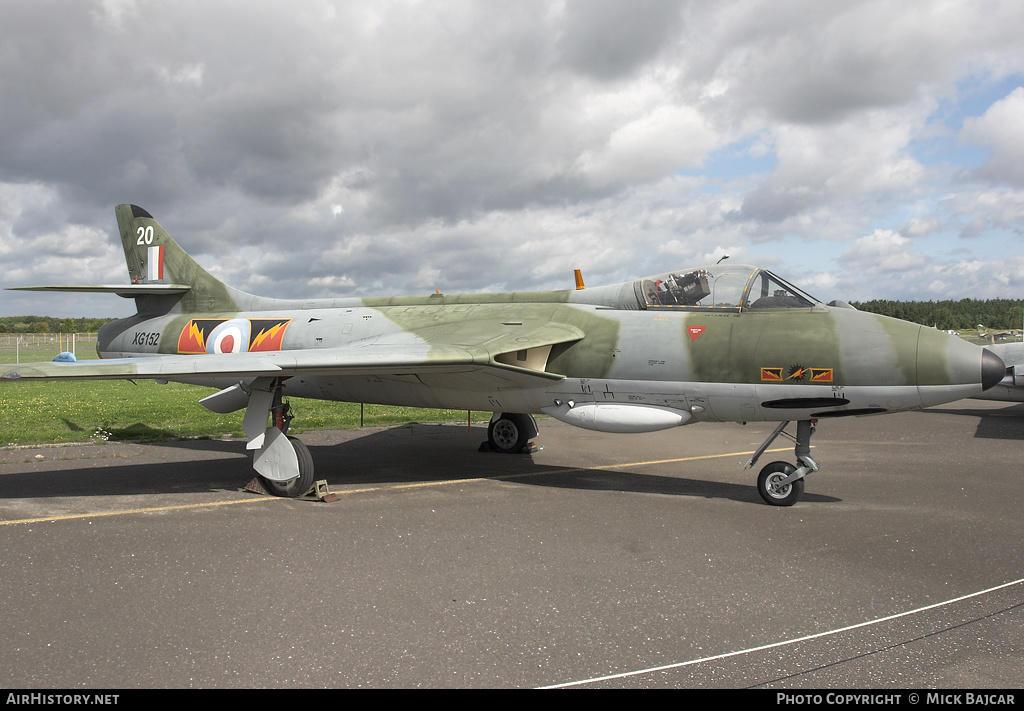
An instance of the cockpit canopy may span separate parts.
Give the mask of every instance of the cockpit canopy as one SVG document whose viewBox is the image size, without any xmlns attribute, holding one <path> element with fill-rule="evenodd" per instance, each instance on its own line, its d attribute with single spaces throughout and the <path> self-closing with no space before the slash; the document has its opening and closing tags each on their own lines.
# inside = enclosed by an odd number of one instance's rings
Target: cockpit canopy
<svg viewBox="0 0 1024 711">
<path fill-rule="evenodd" d="M 718 265 L 671 272 L 635 280 L 634 289 L 643 309 L 750 310 L 813 307 L 818 301 L 766 270 L 748 265 Z"/>
</svg>

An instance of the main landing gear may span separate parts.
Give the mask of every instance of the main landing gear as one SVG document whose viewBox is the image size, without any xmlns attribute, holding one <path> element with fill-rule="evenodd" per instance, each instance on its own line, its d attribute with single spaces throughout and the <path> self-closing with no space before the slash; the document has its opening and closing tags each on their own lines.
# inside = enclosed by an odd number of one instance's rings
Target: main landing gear
<svg viewBox="0 0 1024 711">
<path fill-rule="evenodd" d="M 247 450 L 253 451 L 253 465 L 265 489 L 276 496 L 295 497 L 302 496 L 314 487 L 314 469 L 312 457 L 307 447 L 299 439 L 285 435 L 291 422 L 290 405 L 282 400 L 281 378 L 260 378 L 252 383 L 243 424 L 247 442 Z"/>
<path fill-rule="evenodd" d="M 783 435 L 795 442 L 796 467 L 784 461 L 773 462 L 763 467 L 759 474 L 757 482 L 758 493 L 767 504 L 777 506 L 791 506 L 796 503 L 804 492 L 804 477 L 808 474 L 819 471 L 820 467 L 810 456 L 810 439 L 815 429 L 816 420 L 803 420 L 797 422 L 797 433 L 795 437 L 784 431 L 790 422 L 782 422 L 755 452 L 745 465 L 744 469 L 751 468 L 779 435 Z"/>
<path fill-rule="evenodd" d="M 532 415 L 516 413 L 495 413 L 488 427 L 488 443 L 490 450 L 501 453 L 518 453 L 523 451 L 530 439 L 538 435 L 539 430 Z"/>
</svg>

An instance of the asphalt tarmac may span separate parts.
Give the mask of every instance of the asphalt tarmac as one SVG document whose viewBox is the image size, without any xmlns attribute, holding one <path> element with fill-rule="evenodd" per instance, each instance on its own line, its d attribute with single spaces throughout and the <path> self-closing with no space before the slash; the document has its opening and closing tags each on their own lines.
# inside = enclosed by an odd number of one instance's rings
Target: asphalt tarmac
<svg viewBox="0 0 1024 711">
<path fill-rule="evenodd" d="M 966 401 L 926 411 L 821 422 L 811 444 L 822 471 L 809 477 L 804 498 L 791 509 L 765 506 L 743 464 L 773 425 L 701 424 L 646 435 L 602 435 L 545 420 L 531 456 L 479 452 L 485 427 L 427 425 L 304 434 L 321 478 L 340 496 L 335 502 L 278 499 L 245 492 L 252 473 L 241 441 L 184 441 L 148 444 L 119 443 L 0 450 L 0 687 L 18 689 L 280 687 L 628 687 L 818 689 L 1020 689 L 1024 677 L 1024 405 Z M 758 464 L 792 457 L 792 444 L 780 439 Z"/>
</svg>

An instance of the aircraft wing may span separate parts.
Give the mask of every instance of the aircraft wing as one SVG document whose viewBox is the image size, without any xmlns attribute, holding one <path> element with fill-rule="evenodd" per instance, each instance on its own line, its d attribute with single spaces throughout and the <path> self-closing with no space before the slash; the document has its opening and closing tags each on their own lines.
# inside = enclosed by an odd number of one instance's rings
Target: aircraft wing
<svg viewBox="0 0 1024 711">
<path fill-rule="evenodd" d="M 48 380 L 90 380 L 123 379 L 190 380 L 208 378 L 236 378 L 377 374 L 406 374 L 458 378 L 460 373 L 489 372 L 498 380 L 516 382 L 558 379 L 562 377 L 527 365 L 517 365 L 513 355 L 582 339 L 584 335 L 579 329 L 563 324 L 549 323 L 525 333 L 492 335 L 491 339 L 478 338 L 476 343 L 443 343 L 437 335 L 429 342 L 389 342 L 386 338 L 364 345 L 248 353 L 185 355 L 161 355 L 68 362 L 37 362 L 0 365 L 0 380 L 13 381 Z M 483 388 L 488 378 L 471 378 Z"/>
</svg>

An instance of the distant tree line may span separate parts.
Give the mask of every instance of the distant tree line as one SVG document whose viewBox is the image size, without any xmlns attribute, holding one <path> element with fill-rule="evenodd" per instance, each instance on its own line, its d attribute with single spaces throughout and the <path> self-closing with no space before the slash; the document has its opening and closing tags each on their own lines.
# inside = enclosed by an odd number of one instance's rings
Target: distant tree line
<svg viewBox="0 0 1024 711">
<path fill-rule="evenodd" d="M 0 317 L 0 333 L 96 333 L 100 327 L 112 319 L 82 318 L 66 318 L 39 316 L 15 316 L 11 317 Z"/>
<path fill-rule="evenodd" d="M 920 302 L 913 301 L 874 300 L 863 302 L 850 302 L 854 307 L 860 310 L 893 317 L 928 326 L 934 326 L 942 330 L 955 330 L 974 329 L 979 323 L 989 328 L 1008 329 L 1021 329 L 1024 316 L 1024 304 L 1021 300 L 1001 299 L 978 300 L 966 298 L 958 301 L 949 300 Z"/>
</svg>

